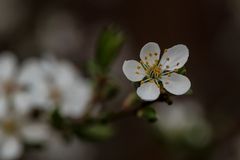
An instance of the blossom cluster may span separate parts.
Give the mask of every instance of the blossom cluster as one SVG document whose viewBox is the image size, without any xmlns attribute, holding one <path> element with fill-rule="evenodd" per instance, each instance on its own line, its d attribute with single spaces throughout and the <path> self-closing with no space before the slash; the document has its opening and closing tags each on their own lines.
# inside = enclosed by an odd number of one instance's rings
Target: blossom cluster
<svg viewBox="0 0 240 160">
<path fill-rule="evenodd" d="M 75 119 L 81 117 L 84 113 L 90 100 L 92 92 L 92 87 L 89 81 L 88 81 L 81 76 L 73 65 L 67 61 L 59 60 L 53 57 L 41 58 L 40 59 L 34 58 L 26 60 L 20 64 L 15 55 L 9 52 L 5 52 L 0 55 L 0 159 L 14 159 L 20 156 L 24 150 L 24 144 L 41 144 L 45 142 L 50 138 L 52 131 L 48 122 L 50 113 L 57 109 L 63 117 Z"/>
</svg>

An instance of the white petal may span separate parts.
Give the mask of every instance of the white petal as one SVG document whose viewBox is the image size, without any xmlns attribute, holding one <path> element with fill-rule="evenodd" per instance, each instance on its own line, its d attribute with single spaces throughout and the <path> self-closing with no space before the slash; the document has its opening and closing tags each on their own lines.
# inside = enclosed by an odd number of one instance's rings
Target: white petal
<svg viewBox="0 0 240 160">
<path fill-rule="evenodd" d="M 76 118 L 80 117 L 85 113 L 86 109 L 86 108 L 91 99 L 93 91 L 92 88 L 91 84 L 86 81 L 80 80 L 77 82 L 76 82 L 71 86 L 64 92 L 62 106 L 60 110 L 61 114 L 66 117 Z"/>
<path fill-rule="evenodd" d="M 2 81 L 6 81 L 12 79 L 15 73 L 16 69 L 17 62 L 16 58 L 13 54 L 9 52 L 7 52 L 3 53 L 0 57 L 0 80 Z"/>
<path fill-rule="evenodd" d="M 153 66 L 157 62 L 159 61 L 160 53 L 160 48 L 158 44 L 154 42 L 150 42 L 146 44 L 145 44 L 141 50 L 140 55 L 141 60 L 146 64 L 151 65 L 149 66 Z"/>
<path fill-rule="evenodd" d="M 0 119 L 6 118 L 8 110 L 8 104 L 7 99 L 4 95 L 0 95 Z"/>
<path fill-rule="evenodd" d="M 41 68 L 40 63 L 38 60 L 34 59 L 29 59 L 31 60 L 28 60 L 24 63 L 22 68 L 20 72 L 17 80 L 19 84 L 23 85 L 27 85 L 37 84 L 45 78 L 44 70 Z"/>
<path fill-rule="evenodd" d="M 160 63 L 162 66 L 162 70 L 166 70 L 173 71 L 174 69 L 178 69 L 184 66 L 184 65 L 187 61 L 189 56 L 189 51 L 187 47 L 184 45 L 180 44 L 175 46 L 174 46 L 171 48 L 167 49 L 167 50 L 163 55 L 160 61 Z"/>
<path fill-rule="evenodd" d="M 49 89 L 46 83 L 39 81 L 38 84 L 36 84 L 28 85 L 26 90 L 22 91 L 16 92 L 13 97 L 13 101 L 17 112 L 21 114 L 26 114 L 30 112 L 31 110 L 35 108 L 43 110 L 47 110 L 51 109 L 50 106 L 50 97 L 48 96 L 49 94 Z"/>
<path fill-rule="evenodd" d="M 28 112 L 32 109 L 31 106 L 32 108 L 32 103 L 31 99 L 30 94 L 27 94 L 23 92 L 18 92 L 14 94 L 13 99 L 14 106 L 16 110 L 19 114 L 25 114 L 30 113 Z"/>
<path fill-rule="evenodd" d="M 47 81 L 39 81 L 38 84 L 35 84 L 29 87 L 28 94 L 32 95 L 31 96 L 32 105 L 35 107 L 40 107 L 40 109 L 49 109 L 50 97 L 49 98 L 50 89 L 49 85 L 45 82 Z"/>
<path fill-rule="evenodd" d="M 134 60 L 129 60 L 125 61 L 122 68 L 125 75 L 130 81 L 136 82 L 140 81 L 144 78 L 146 74 L 145 75 L 145 71 L 144 69 L 140 63 Z"/>
<path fill-rule="evenodd" d="M 20 157 L 23 151 L 23 147 L 19 140 L 15 137 L 8 137 L 8 139 L 7 137 L 1 147 L 0 152 L 1 159 L 6 160 L 12 160 L 16 159 Z"/>
<path fill-rule="evenodd" d="M 31 123 L 33 124 L 28 124 L 22 127 L 21 129 L 21 133 L 24 138 L 24 139 L 26 142 L 34 144 L 35 143 L 42 143 L 47 141 L 50 135 L 50 130 L 48 126 L 46 124 L 42 123 Z"/>
<path fill-rule="evenodd" d="M 140 98 L 146 101 L 152 101 L 156 100 L 159 96 L 160 94 L 160 90 L 157 85 L 153 82 L 149 82 L 141 84 L 141 86 L 137 88 L 137 93 Z"/>
<path fill-rule="evenodd" d="M 77 77 L 78 76 L 76 68 L 70 63 L 66 61 L 56 61 L 56 62 L 53 67 L 52 71 L 54 72 L 49 76 L 52 76 L 54 82 L 57 87 L 62 88 L 64 89 L 69 87 L 69 85 L 72 85 Z"/>
<path fill-rule="evenodd" d="M 169 76 L 163 76 L 161 79 L 162 82 L 165 89 L 169 92 L 175 95 L 181 95 L 185 93 L 189 90 L 191 86 L 191 82 L 190 81 L 187 77 L 176 73 L 172 73 L 169 78 Z"/>
</svg>

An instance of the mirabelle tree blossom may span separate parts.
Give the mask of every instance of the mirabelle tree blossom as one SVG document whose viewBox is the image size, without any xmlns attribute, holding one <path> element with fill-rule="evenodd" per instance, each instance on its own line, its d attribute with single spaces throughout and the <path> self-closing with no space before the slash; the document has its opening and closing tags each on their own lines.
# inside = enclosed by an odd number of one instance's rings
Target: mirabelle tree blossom
<svg viewBox="0 0 240 160">
<path fill-rule="evenodd" d="M 146 101 L 152 101 L 156 100 L 159 96 L 163 87 L 169 92 L 175 95 L 181 95 L 187 92 L 190 88 L 191 84 L 189 79 L 183 75 L 176 73 L 178 69 L 182 68 L 187 61 L 189 56 L 188 48 L 184 45 L 178 45 L 171 47 L 173 48 L 166 49 L 163 55 L 160 60 L 160 48 L 158 44 L 153 42 L 149 42 L 141 49 L 140 53 L 140 57 L 141 61 L 139 62 L 135 60 L 126 60 L 124 63 L 122 68 L 125 75 L 130 81 L 135 82 L 141 82 L 141 86 L 137 88 L 137 93 L 140 98 Z"/>
</svg>

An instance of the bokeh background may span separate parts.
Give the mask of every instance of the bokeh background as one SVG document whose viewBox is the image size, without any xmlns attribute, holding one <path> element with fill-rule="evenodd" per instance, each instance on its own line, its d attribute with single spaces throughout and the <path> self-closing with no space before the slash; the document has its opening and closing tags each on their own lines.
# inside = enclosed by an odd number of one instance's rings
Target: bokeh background
<svg viewBox="0 0 240 160">
<path fill-rule="evenodd" d="M 127 59 L 138 59 L 140 48 L 147 42 L 154 41 L 159 43 L 162 50 L 179 43 L 186 44 L 190 51 L 190 58 L 187 64 L 188 77 L 192 80 L 193 96 L 181 96 L 178 101 L 189 99 L 196 101 L 200 104 L 204 116 L 211 129 L 211 139 L 219 139 L 214 149 L 208 150 L 206 146 L 203 150 L 176 148 L 156 138 L 156 135 L 152 133 L 150 125 L 144 121 L 133 117 L 116 122 L 116 135 L 111 139 L 101 143 L 81 142 L 70 144 L 53 140 L 48 150 L 35 151 L 27 153 L 22 158 L 28 160 L 33 159 L 37 160 L 48 159 L 68 159 L 75 160 L 79 159 L 90 160 L 130 160 L 134 159 L 143 160 L 149 159 L 154 160 L 206 159 L 229 160 L 236 160 L 240 159 L 240 107 L 239 103 L 240 77 L 240 4 L 240 0 L 180 0 L 83 0 L 0 0 L 0 51 L 11 50 L 21 59 L 39 55 L 50 52 L 60 57 L 66 58 L 81 68 L 83 63 L 94 55 L 97 37 L 102 29 L 109 24 L 120 26 L 127 36 L 127 40 L 113 67 L 111 75 L 116 78 L 117 82 L 122 86 L 121 95 L 117 103 L 121 102 L 126 93 L 135 89 L 124 76 L 121 69 L 123 61 Z"/>
</svg>

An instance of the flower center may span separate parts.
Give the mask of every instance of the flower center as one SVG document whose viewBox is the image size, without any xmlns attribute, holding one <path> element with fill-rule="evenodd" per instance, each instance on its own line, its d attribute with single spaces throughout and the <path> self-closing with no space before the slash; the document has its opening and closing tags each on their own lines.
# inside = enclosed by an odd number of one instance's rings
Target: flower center
<svg viewBox="0 0 240 160">
<path fill-rule="evenodd" d="M 50 98 L 51 99 L 56 103 L 58 103 L 61 99 L 62 96 L 60 90 L 57 88 L 55 87 L 54 86 L 50 92 L 50 96 L 49 94 Z"/>
<path fill-rule="evenodd" d="M 150 68 L 148 72 L 150 77 L 154 79 L 159 78 L 161 77 L 162 71 L 160 67 L 161 66 L 155 65 L 154 66 Z"/>
<path fill-rule="evenodd" d="M 15 91 L 19 89 L 19 87 L 11 81 L 6 81 L 3 86 L 3 88 L 6 94 L 9 95 L 13 93 Z"/>
<path fill-rule="evenodd" d="M 13 133 L 17 130 L 17 126 L 13 119 L 8 119 L 4 121 L 3 124 L 3 128 L 4 132 L 9 133 L 9 134 Z"/>
</svg>

